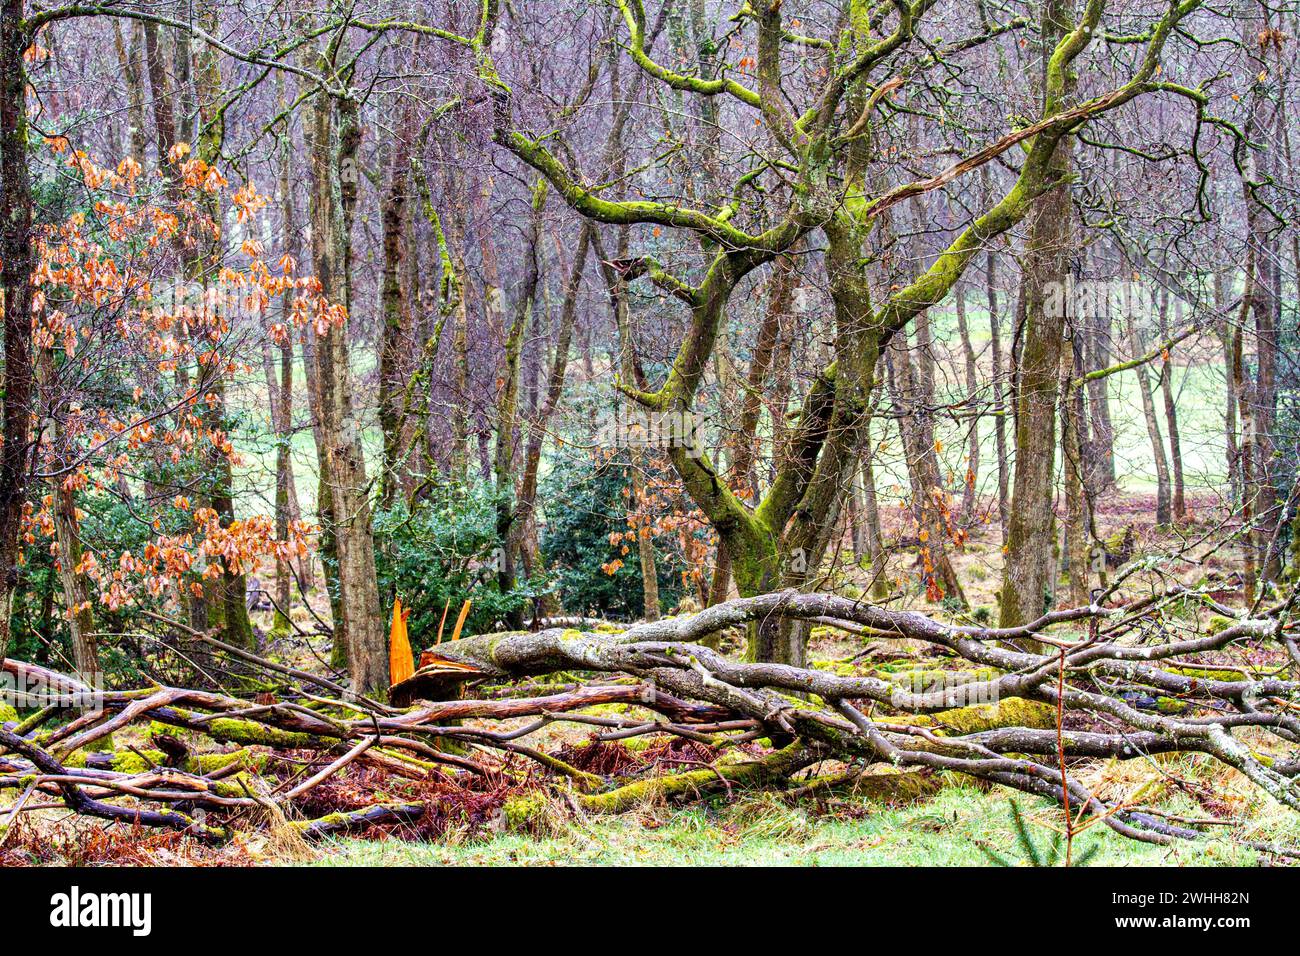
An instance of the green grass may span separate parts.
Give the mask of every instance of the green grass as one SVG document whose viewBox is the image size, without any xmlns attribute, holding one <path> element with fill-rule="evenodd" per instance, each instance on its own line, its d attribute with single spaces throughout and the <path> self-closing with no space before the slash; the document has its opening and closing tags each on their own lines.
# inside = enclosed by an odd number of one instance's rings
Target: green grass
<svg viewBox="0 0 1300 956">
<path fill-rule="evenodd" d="M 757 865 L 878 866 L 957 866 L 990 865 L 978 842 L 1018 860 L 1006 791 L 987 793 L 967 786 L 951 786 L 929 801 L 896 810 L 858 805 L 859 818 L 815 816 L 810 807 L 789 808 L 772 797 L 747 797 L 729 805 L 721 799 L 707 805 L 588 820 L 584 825 L 569 825 L 560 835 L 541 838 L 513 834 L 449 844 L 340 840 L 325 845 L 318 865 L 409 866 L 442 865 L 652 865 L 733 866 Z M 1099 824 L 1077 839 L 1076 849 L 1100 841 L 1101 848 L 1091 865 L 1132 866 L 1197 865 L 1253 865 L 1259 855 L 1220 838 L 1160 847 L 1126 840 Z M 1060 822 L 1060 810 L 1026 797 L 1021 801 L 1040 845 L 1046 845 L 1052 834 L 1042 821 Z"/>
</svg>

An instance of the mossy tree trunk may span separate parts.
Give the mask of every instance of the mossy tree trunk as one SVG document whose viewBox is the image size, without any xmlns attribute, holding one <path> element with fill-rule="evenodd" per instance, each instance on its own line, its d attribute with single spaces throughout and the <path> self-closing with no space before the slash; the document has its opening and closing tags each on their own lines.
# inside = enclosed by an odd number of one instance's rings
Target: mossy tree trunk
<svg viewBox="0 0 1300 956">
<path fill-rule="evenodd" d="M 1004 570 L 1000 593 L 1000 617 L 1003 628 L 1021 625 L 1042 615 L 1055 586 L 1055 525 L 1053 509 L 1058 388 L 1070 295 L 1067 283 L 1074 243 L 1072 224 L 1073 210 L 1069 182 L 1072 167 L 1073 137 L 1065 134 L 1045 163 L 1044 185 L 1051 186 L 1031 211 L 1022 283 L 1026 320 L 1016 394 L 1015 473 L 1006 540 Z M 1042 13 L 1041 85 L 1044 114 L 1061 109 L 1074 91 L 1075 79 L 1069 62 L 1059 63 L 1059 49 L 1088 24 L 1073 24 L 1072 4 L 1057 0 L 1046 0 Z"/>
<path fill-rule="evenodd" d="M 385 691 L 388 685 L 388 650 L 377 582 L 368 475 L 360 443 L 360 424 L 352 400 L 349 321 L 316 341 L 312 356 L 319 415 L 318 450 L 323 478 L 327 481 L 333 522 L 331 530 L 337 557 L 338 602 L 345 633 L 348 671 L 354 692 L 370 694 Z M 357 167 L 361 131 L 356 100 L 320 94 L 316 98 L 309 118 L 310 136 L 310 212 L 313 263 L 324 295 L 330 302 L 351 309 L 351 230 L 357 196 Z M 327 71 L 336 70 L 343 37 L 337 36 L 319 53 L 318 64 Z"/>
</svg>

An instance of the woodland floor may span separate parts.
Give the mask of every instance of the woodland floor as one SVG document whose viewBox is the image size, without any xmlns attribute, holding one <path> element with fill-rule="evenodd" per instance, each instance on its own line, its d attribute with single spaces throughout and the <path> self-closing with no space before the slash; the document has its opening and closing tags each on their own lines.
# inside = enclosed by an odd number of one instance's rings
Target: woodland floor
<svg viewBox="0 0 1300 956">
<path fill-rule="evenodd" d="M 25 813 L 6 832 L 0 824 L 0 865 L 121 864 L 512 865 L 634 864 L 685 865 L 805 864 L 812 865 L 978 865 L 992 862 L 981 846 L 1021 862 L 1012 819 L 1010 791 L 979 789 L 963 778 L 951 777 L 935 795 L 895 807 L 846 792 L 798 799 L 767 793 L 737 793 L 679 807 L 648 802 L 616 816 L 578 818 L 555 796 L 554 811 L 529 833 L 508 832 L 499 822 L 502 794 L 458 795 L 438 814 L 413 828 L 389 827 L 354 839 L 330 840 L 310 846 L 281 836 L 274 826 L 220 848 L 206 847 L 177 833 L 154 833 L 73 817 L 59 808 Z M 1241 845 L 1245 841 L 1300 843 L 1300 817 L 1280 807 L 1231 770 L 1185 754 L 1130 761 L 1082 761 L 1076 769 L 1079 780 L 1105 800 L 1137 799 L 1174 820 L 1197 821 L 1210 835 L 1166 849 L 1126 840 L 1097 825 L 1076 840 L 1076 856 L 1098 842 L 1094 865 L 1249 865 L 1279 861 Z M 957 559 L 972 608 L 995 608 L 993 593 L 1000 574 L 1001 556 L 995 521 L 977 526 L 968 547 Z M 1153 529 L 1152 502 L 1145 496 L 1128 496 L 1111 500 L 1099 518 L 1103 535 L 1133 525 L 1139 550 L 1176 545 L 1174 533 Z M 368 800 L 432 794 L 416 782 L 401 792 L 380 792 L 364 770 L 351 771 L 321 789 L 321 812 L 330 812 L 363 795 Z M 818 627 L 811 655 L 823 667 L 851 667 L 863 644 L 850 636 Z M 1040 846 L 1048 845 L 1061 820 L 1060 807 L 1022 796 L 1015 798 Z M 653 744 L 639 753 L 619 746 L 608 758 L 638 762 L 650 774 L 690 758 Z M 1163 568 L 1192 584 L 1208 573 L 1222 574 L 1236 565 L 1235 555 L 1220 553 L 1203 563 L 1166 563 Z M 566 759 L 591 742 L 588 730 L 556 723 L 541 744 L 548 752 L 567 751 Z M 896 555 L 890 576 L 913 578 L 911 554 Z M 833 586 L 850 593 L 856 586 L 852 569 L 843 571 Z M 942 611 L 911 592 L 905 602 L 934 614 Z M 1209 496 L 1191 507 L 1212 514 Z M 1230 663 L 1252 665 L 1239 657 Z"/>
</svg>

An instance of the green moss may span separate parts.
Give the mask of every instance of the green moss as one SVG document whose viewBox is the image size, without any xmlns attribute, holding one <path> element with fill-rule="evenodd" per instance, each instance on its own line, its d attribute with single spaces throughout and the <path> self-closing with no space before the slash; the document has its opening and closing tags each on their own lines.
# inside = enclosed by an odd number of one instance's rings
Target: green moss
<svg viewBox="0 0 1300 956">
<path fill-rule="evenodd" d="M 540 790 L 509 799 L 502 807 L 501 816 L 501 825 L 506 832 L 544 835 L 550 828 L 551 800 L 545 792 Z"/>
<path fill-rule="evenodd" d="M 627 714 L 631 710 L 632 705 L 621 703 L 608 703 L 604 704 L 596 704 L 580 709 L 577 713 L 594 716 L 621 716 Z"/>
<path fill-rule="evenodd" d="M 597 813 L 620 813 L 647 799 L 673 799 L 737 787 L 760 786 L 782 781 L 791 773 L 808 763 L 801 746 L 795 744 L 758 760 L 751 760 L 742 755 L 727 755 L 710 768 L 660 776 L 630 783 L 606 793 L 577 797 L 584 810 Z"/>
<path fill-rule="evenodd" d="M 314 749 L 329 746 L 329 742 L 310 734 L 277 729 L 249 721 L 231 718 L 218 718 L 204 724 L 204 732 L 214 739 L 220 741 L 264 746 L 283 749 Z"/>
<path fill-rule="evenodd" d="M 267 635 L 268 639 L 273 641 L 288 637 L 292 631 L 292 627 L 289 618 L 277 609 L 274 613 L 273 623 Z"/>
<path fill-rule="evenodd" d="M 891 771 L 870 774 L 844 773 L 825 775 L 808 780 L 802 789 L 809 793 L 825 794 L 832 792 L 848 794 L 871 801 L 896 805 L 913 801 L 935 794 L 942 788 L 943 782 L 937 775 L 925 770 Z"/>
<path fill-rule="evenodd" d="M 899 718 L 879 718 L 885 722 L 936 728 L 939 736 L 962 736 L 994 729 L 1017 726 L 1032 729 L 1045 729 L 1055 726 L 1056 711 L 1049 704 L 1019 698 L 1006 698 L 995 704 L 976 705 L 925 715 L 918 715 Z"/>
<path fill-rule="evenodd" d="M 836 629 L 823 625 L 818 625 L 813 627 L 810 631 L 809 637 L 810 643 L 816 643 L 835 640 L 841 633 Z M 818 662 L 821 663 L 831 663 L 829 662 Z"/>
<path fill-rule="evenodd" d="M 255 776 L 244 771 L 240 771 L 232 776 L 213 782 L 211 786 L 211 792 L 219 796 L 231 798 L 245 797 L 257 792 L 256 787 Z"/>
<path fill-rule="evenodd" d="M 951 671 L 919 668 L 909 670 L 905 669 L 895 670 L 882 675 L 893 682 L 900 684 L 912 691 L 920 693 L 933 689 L 960 684 L 995 680 L 1002 672 L 993 668 L 980 668 L 969 671 Z"/>
<path fill-rule="evenodd" d="M 1233 682 L 1245 679 L 1243 674 L 1237 671 L 1224 669 L 1185 667 L 1173 666 L 1166 668 L 1168 672 L 1176 675 L 1204 680 Z"/>
<path fill-rule="evenodd" d="M 250 721 L 232 718 L 218 718 L 201 723 L 199 732 L 217 741 L 248 745 L 257 745 L 285 749 L 325 749 L 338 742 L 306 733 L 286 731 Z M 155 719 L 151 724 L 151 732 L 173 735 L 172 725 Z M 200 715 L 176 710 L 185 719 L 200 720 Z"/>
<path fill-rule="evenodd" d="M 1213 635 L 1221 632 L 1236 623 L 1229 618 L 1221 615 L 1213 615 L 1209 620 L 1205 630 L 1207 635 Z"/>
<path fill-rule="evenodd" d="M 830 661 L 820 661 L 812 663 L 813 669 L 824 671 L 828 672 L 840 677 L 852 677 L 861 676 L 861 672 L 859 668 L 853 664 L 849 663 Z"/>
<path fill-rule="evenodd" d="M 212 753 L 195 755 L 186 761 L 186 770 L 201 775 L 207 775 L 236 765 L 246 770 L 263 771 L 268 758 L 267 754 L 244 749 L 226 753 Z"/>
<path fill-rule="evenodd" d="M 9 722 L 15 723 L 19 722 L 19 716 L 15 708 L 10 704 L 0 701 L 0 725 Z"/>
<path fill-rule="evenodd" d="M 165 765 L 166 756 L 162 751 L 150 749 L 140 749 L 139 752 L 129 750 L 119 751 L 112 754 L 110 767 L 114 771 L 126 774 L 140 774 Z M 88 750 L 79 750 L 65 757 L 63 763 L 65 767 L 80 768 L 86 767 L 88 760 Z"/>
</svg>

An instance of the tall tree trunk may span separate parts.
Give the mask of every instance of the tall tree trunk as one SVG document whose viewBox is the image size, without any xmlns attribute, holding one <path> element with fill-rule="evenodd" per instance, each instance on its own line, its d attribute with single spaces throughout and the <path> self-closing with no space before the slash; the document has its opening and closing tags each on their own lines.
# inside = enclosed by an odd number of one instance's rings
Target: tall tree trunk
<svg viewBox="0 0 1300 956">
<path fill-rule="evenodd" d="M 79 570 L 83 553 L 73 492 L 61 483 L 55 494 L 54 520 L 59 558 L 59 569 L 72 645 L 76 676 L 89 686 L 94 687 L 99 683 L 98 643 L 91 598 L 85 575 Z"/>
<path fill-rule="evenodd" d="M 962 519 L 968 523 L 973 520 L 976 508 L 976 499 L 980 462 L 979 412 L 975 403 L 979 389 L 977 361 L 968 326 L 966 312 L 966 291 L 964 283 L 958 282 L 954 290 L 958 326 L 963 352 L 968 407 L 971 411 L 968 439 L 967 470 L 964 476 L 964 487 L 962 503 Z"/>
<path fill-rule="evenodd" d="M 176 140 L 176 130 L 172 99 L 163 47 L 163 38 L 156 23 L 145 21 L 143 26 L 144 36 L 146 71 L 149 78 L 158 166 L 164 169 L 169 159 L 168 154 Z"/>
<path fill-rule="evenodd" d="M 755 464 L 757 456 L 757 430 L 763 408 L 763 391 L 772 365 L 783 323 L 788 325 L 793 294 L 799 283 L 794 257 L 788 255 L 777 258 L 773 263 L 764 318 L 757 332 L 753 354 L 747 374 L 738 430 L 731 439 L 733 451 L 731 470 L 736 486 L 746 490 L 751 502 L 759 500 L 759 482 Z M 717 561 L 709 597 L 710 605 L 727 599 L 731 581 L 731 556 L 720 538 L 717 550 Z"/>
<path fill-rule="evenodd" d="M 1259 570 L 1261 582 L 1275 581 L 1281 573 L 1280 555 L 1275 545 L 1284 507 L 1277 494 L 1277 464 L 1274 452 L 1277 409 L 1277 376 L 1281 299 L 1281 261 L 1275 213 L 1264 205 L 1258 190 L 1275 176 L 1276 159 L 1267 141 L 1275 131 L 1277 104 L 1272 81 L 1266 83 L 1270 66 L 1266 54 L 1269 45 L 1260 41 L 1260 30 L 1270 27 L 1268 7 L 1244 2 L 1238 19 L 1242 49 L 1250 60 L 1249 75 L 1262 77 L 1251 84 L 1243 133 L 1251 141 L 1265 144 L 1243 152 L 1239 167 L 1246 217 L 1248 255 L 1253 257 L 1254 279 L 1250 284 L 1248 300 L 1254 320 L 1256 372 L 1252 390 L 1252 468 L 1254 472 L 1254 519 L 1258 526 Z"/>
<path fill-rule="evenodd" d="M 190 48 L 188 31 L 177 31 L 176 56 L 185 66 L 178 73 L 182 121 L 178 125 L 178 132 L 197 138 L 197 157 L 212 165 L 219 163 L 224 134 L 224 115 L 215 110 L 225 92 L 217 52 L 208 44 L 201 45 L 194 65 L 192 90 L 190 83 Z M 253 648 L 255 640 L 247 609 L 247 587 L 243 568 L 223 564 L 222 575 L 209 590 L 210 623 L 221 628 L 223 640 L 235 646 Z M 223 528 L 229 528 L 235 521 L 233 494 L 233 469 L 230 454 L 217 447 L 210 456 L 209 502 Z M 231 424 L 227 414 L 225 375 L 222 363 L 211 363 L 200 373 L 210 376 L 203 389 L 207 400 L 200 404 L 200 416 L 211 433 L 226 434 Z M 191 278 L 206 288 L 218 280 L 221 252 L 218 242 L 205 247 L 202 243 L 193 252 L 188 267 Z M 215 36 L 219 31 L 215 4 L 207 1 L 198 12 L 202 27 Z M 214 196 L 207 200 L 207 213 L 215 219 L 219 216 Z"/>
<path fill-rule="evenodd" d="M 1006 433 L 1006 374 L 1002 343 L 1001 325 L 996 285 L 996 272 L 994 254 L 990 251 L 985 254 L 985 285 L 990 327 L 990 347 L 992 367 L 992 383 L 995 414 L 994 425 L 998 475 L 997 500 L 1000 528 L 1004 540 L 1008 530 L 1010 508 L 1010 477 Z"/>
<path fill-rule="evenodd" d="M 1148 433 L 1152 448 L 1157 484 L 1156 525 L 1168 525 L 1171 521 L 1171 493 L 1168 462 L 1153 399 L 1152 388 L 1145 363 L 1137 365 L 1134 369 Z M 1130 351 L 1134 360 L 1144 353 L 1144 346 L 1137 330 L 1134 318 L 1130 315 L 1127 319 Z"/>
<path fill-rule="evenodd" d="M 1103 376 L 1089 380 L 1087 388 L 1088 418 L 1080 424 L 1079 439 L 1083 447 L 1086 491 L 1093 498 L 1114 487 L 1116 480 L 1114 446 L 1115 431 L 1110 413 L 1109 398 L 1109 376 Z M 1082 318 L 1086 363 L 1084 373 L 1102 369 L 1110 365 L 1113 319 L 1108 308 L 1092 309 L 1092 318 Z"/>
<path fill-rule="evenodd" d="M 1231 374 L 1234 397 L 1240 419 L 1240 437 L 1237 462 L 1241 495 L 1241 551 L 1243 560 L 1244 597 L 1247 607 L 1255 602 L 1258 588 L 1257 545 L 1258 533 L 1255 527 L 1257 499 L 1254 460 L 1256 449 L 1253 385 L 1246 373 L 1244 350 L 1245 329 L 1251 306 L 1252 287 L 1256 279 L 1253 249 L 1248 249 L 1245 282 L 1241 306 L 1233 332 Z"/>
<path fill-rule="evenodd" d="M 277 346 L 272 343 L 269 336 L 264 341 L 263 363 L 271 402 L 272 424 L 276 439 L 275 521 L 277 539 L 288 539 L 290 522 L 300 518 L 291 451 L 293 431 L 293 338 L 286 333 L 285 340 Z M 281 212 L 286 254 L 296 257 L 296 216 L 292 193 L 291 151 L 286 137 L 280 156 L 280 184 Z M 286 634 L 290 629 L 289 615 L 292 605 L 293 567 L 287 559 L 276 558 L 275 613 L 272 630 L 274 634 Z M 292 328 L 291 315 L 293 293 L 287 290 L 281 299 L 281 320 L 286 330 Z M 278 350 L 278 370 L 275 354 Z"/>
<path fill-rule="evenodd" d="M 324 465 L 334 519 L 333 534 L 338 557 L 339 602 L 345 629 L 348 672 L 353 690 L 359 693 L 383 692 L 388 686 L 388 651 L 377 584 L 368 479 L 360 442 L 360 427 L 352 401 L 349 323 L 331 329 L 312 352 L 321 423 L 318 454 Z M 327 300 L 350 310 L 351 229 L 357 194 L 357 155 L 361 134 L 355 102 L 318 94 L 310 118 L 311 239 L 315 273 Z M 323 61 L 338 53 L 332 46 Z"/>
<path fill-rule="evenodd" d="M 407 224 L 409 142 L 406 128 L 400 131 L 391 147 L 390 181 L 381 206 L 383 264 L 380 282 L 380 338 L 378 416 L 383 445 L 379 479 L 379 502 L 381 508 L 390 508 L 397 498 L 404 444 L 405 421 L 402 414 L 403 378 L 403 358 L 408 342 L 402 295 L 402 269 L 405 250 L 404 231 Z"/>
<path fill-rule="evenodd" d="M 898 332 L 888 347 L 889 381 L 898 416 L 898 425 L 906 459 L 911 491 L 913 516 L 917 527 L 920 559 L 929 601 L 952 599 L 964 605 L 966 601 L 960 581 L 952 564 L 947 543 L 951 527 L 951 517 L 946 511 L 946 494 L 938 461 L 930 408 L 923 398 L 924 379 L 914 370 L 905 333 Z"/>
<path fill-rule="evenodd" d="M 1233 350 L 1235 334 L 1233 320 L 1226 315 L 1229 294 L 1228 285 L 1229 277 L 1226 271 L 1220 270 L 1214 274 L 1214 297 L 1216 313 L 1225 316 L 1216 329 L 1221 345 L 1225 384 L 1225 407 L 1224 420 L 1225 442 L 1225 462 L 1230 494 L 1230 501 L 1234 508 L 1240 503 L 1242 494 L 1240 482 L 1239 453 L 1237 434 L 1237 393 L 1233 373 L 1234 363 Z"/>
<path fill-rule="evenodd" d="M 875 600 L 882 601 L 888 598 L 890 590 L 879 510 L 873 463 L 876 455 L 876 448 L 871 438 L 870 423 L 865 428 L 865 452 L 862 458 L 863 523 L 872 576 L 870 592 Z"/>
<path fill-rule="evenodd" d="M 1040 617 L 1055 588 L 1055 538 L 1053 509 L 1058 386 L 1069 296 L 1060 296 L 1070 269 L 1074 241 L 1069 177 L 1074 149 L 1073 137 L 1067 134 L 1057 145 L 1049 163 L 1048 180 L 1059 183 L 1039 198 L 1030 216 L 1022 288 L 1025 322 L 1016 391 L 1015 477 L 1005 546 L 1005 564 L 1000 596 L 1000 620 L 1003 627 L 1018 626 Z M 1071 24 L 1072 5 L 1064 0 L 1046 0 L 1043 6 L 1041 56 L 1046 77 L 1048 59 Z M 1043 89 L 1044 112 L 1060 107 L 1073 90 L 1068 76 L 1063 89 Z"/>
<path fill-rule="evenodd" d="M 1083 405 L 1083 389 L 1072 386 L 1076 368 L 1082 367 L 1084 329 L 1076 326 L 1072 340 L 1063 350 L 1061 374 L 1062 459 L 1066 506 L 1064 537 L 1071 606 L 1082 606 L 1090 603 L 1089 512 L 1086 485 L 1086 466 L 1082 448 Z"/>
<path fill-rule="evenodd" d="M 520 364 L 524 338 L 534 310 L 540 274 L 539 252 L 542 241 L 543 212 L 547 193 L 546 180 L 539 179 L 534 188 L 524 273 L 515 307 L 515 315 L 506 337 L 496 414 L 496 443 L 493 466 L 493 473 L 496 490 L 496 533 L 498 544 L 498 585 L 502 595 L 514 592 L 516 581 L 517 538 L 515 530 L 516 510 L 515 474 Z M 515 608 L 508 613 L 507 622 L 512 629 L 522 629 L 523 623 L 523 608 Z"/>
<path fill-rule="evenodd" d="M 28 119 L 26 109 L 27 78 L 22 56 L 32 40 L 24 27 L 24 0 L 4 0 L 0 8 L 0 246 L 0 287 L 4 294 L 3 327 L 4 364 L 0 382 L 3 386 L 3 443 L 0 447 L 0 662 L 10 648 L 10 622 L 15 594 L 19 584 L 20 524 L 28 484 L 31 449 L 29 443 L 34 382 L 32 359 L 31 277 L 35 262 L 32 240 L 33 200 L 27 162 Z"/>
<path fill-rule="evenodd" d="M 1172 469 L 1172 520 L 1178 523 L 1184 522 L 1187 518 L 1183 465 L 1175 399 L 1173 387 L 1173 364 L 1167 351 L 1162 357 L 1160 380 L 1169 444 L 1169 452 Z M 1159 333 L 1162 342 L 1169 339 L 1169 312 L 1171 305 L 1167 289 L 1162 295 L 1158 311 Z"/>
<path fill-rule="evenodd" d="M 127 87 L 128 114 L 130 125 L 127 149 L 131 157 L 143 164 L 146 159 L 145 153 L 146 143 L 145 99 L 141 58 L 141 49 L 143 41 L 143 30 L 138 22 L 130 21 L 131 38 L 129 46 L 123 35 L 122 20 L 113 17 L 114 43 L 120 68 Z"/>
<path fill-rule="evenodd" d="M 534 525 L 539 472 L 543 442 L 550 421 L 556 410 L 563 395 L 578 308 L 578 299 L 590 249 L 593 226 L 590 222 L 584 222 L 579 231 L 578 241 L 565 289 L 553 358 L 542 403 L 531 426 L 524 456 L 523 470 L 518 492 L 516 524 L 521 529 Z M 525 567 L 531 571 L 532 556 L 527 556 Z M 520 553 L 526 555 L 526 549 L 521 546 Z"/>
</svg>

